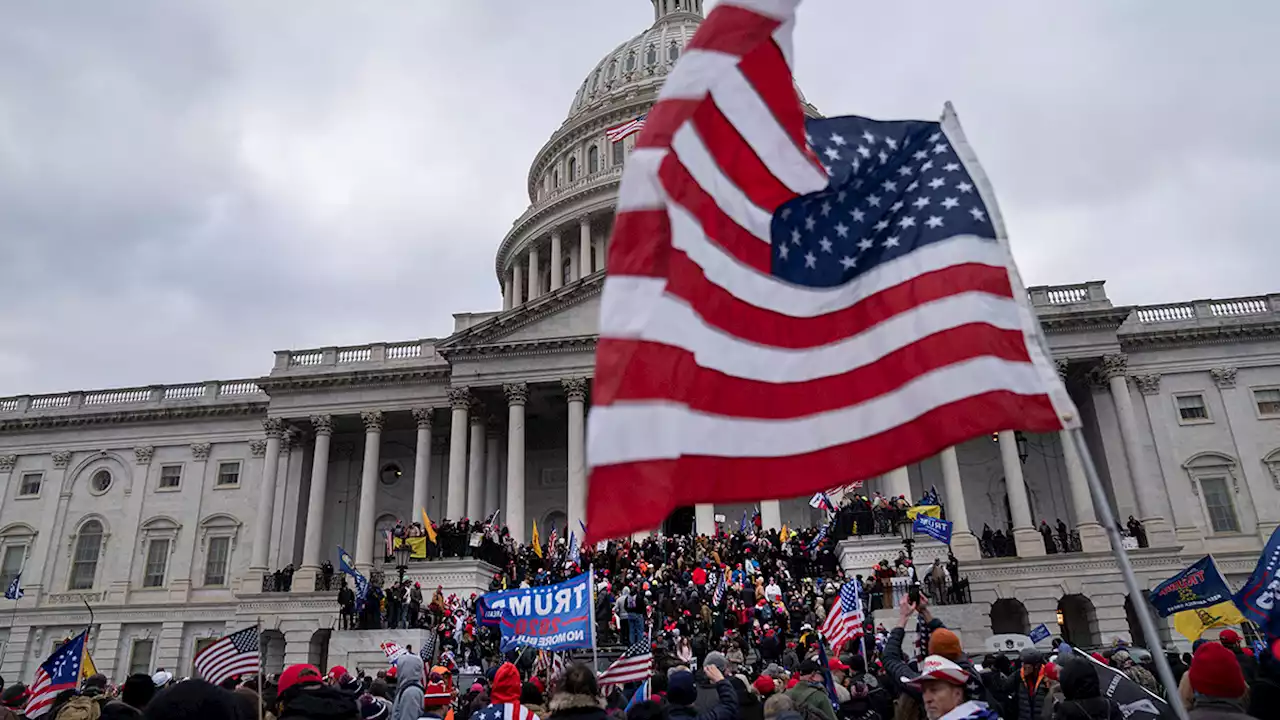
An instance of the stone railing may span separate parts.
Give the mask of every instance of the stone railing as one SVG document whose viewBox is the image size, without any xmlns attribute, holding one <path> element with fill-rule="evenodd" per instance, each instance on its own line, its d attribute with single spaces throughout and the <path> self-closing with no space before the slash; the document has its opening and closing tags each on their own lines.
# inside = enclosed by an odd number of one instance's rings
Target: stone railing
<svg viewBox="0 0 1280 720">
<path fill-rule="evenodd" d="M 1034 307 L 1045 309 L 1079 310 L 1081 306 L 1110 307 L 1110 302 L 1106 295 L 1104 281 L 1092 281 L 1084 283 L 1067 285 L 1030 287 L 1026 290 Z"/>
<path fill-rule="evenodd" d="M 513 222 L 513 227 L 519 227 L 531 217 L 548 206 L 565 197 L 599 186 L 620 181 L 624 167 L 614 167 L 591 174 L 555 189 L 545 195 L 535 203 L 526 209 L 526 211 Z"/>
<path fill-rule="evenodd" d="M 1245 297 L 1217 300 L 1209 299 L 1182 303 L 1135 307 L 1134 316 L 1140 324 L 1146 324 L 1208 320 L 1223 320 L 1251 316 L 1259 316 L 1280 314 L 1280 293 L 1266 296 Z"/>
<path fill-rule="evenodd" d="M 266 396 L 253 380 L 234 380 L 188 384 L 86 391 L 41 395 L 29 395 L 0 398 L 0 414 L 76 410 L 121 409 L 134 407 L 145 408 L 170 405 L 187 406 L 219 402 L 265 400 Z"/>
<path fill-rule="evenodd" d="M 358 346 L 348 346 L 295 350 L 277 351 L 273 373 L 287 372 L 312 368 L 322 368 L 370 363 L 382 363 L 388 361 L 409 361 L 429 359 L 435 356 L 434 338 L 391 343 L 374 343 Z"/>
</svg>

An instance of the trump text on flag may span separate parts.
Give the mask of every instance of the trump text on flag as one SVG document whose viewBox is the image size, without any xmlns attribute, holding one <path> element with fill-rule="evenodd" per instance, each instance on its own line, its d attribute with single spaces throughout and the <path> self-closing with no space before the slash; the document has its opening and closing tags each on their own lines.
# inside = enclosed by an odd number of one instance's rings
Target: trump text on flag
<svg viewBox="0 0 1280 720">
<path fill-rule="evenodd" d="M 503 651 L 521 646 L 553 651 L 592 647 L 594 640 L 591 624 L 591 604 L 590 573 L 585 573 L 573 579 L 554 585 L 486 595 L 485 605 L 492 611 L 501 612 L 500 625 Z"/>
</svg>

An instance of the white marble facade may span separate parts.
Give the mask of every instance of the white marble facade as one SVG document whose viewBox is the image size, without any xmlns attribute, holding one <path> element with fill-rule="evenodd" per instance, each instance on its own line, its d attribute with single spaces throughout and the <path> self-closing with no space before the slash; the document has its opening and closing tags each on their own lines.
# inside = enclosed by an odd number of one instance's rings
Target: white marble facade
<svg viewBox="0 0 1280 720">
<path fill-rule="evenodd" d="M 163 667 L 186 674 L 199 642 L 259 620 L 275 637 L 268 664 L 321 658 L 336 614 L 331 595 L 312 593 L 315 568 L 342 544 L 366 567 L 381 565 L 378 530 L 425 507 L 432 518 L 478 516 L 495 508 L 526 539 L 532 522 L 575 528 L 586 501 L 582 419 L 588 411 L 605 243 L 627 141 L 616 150 L 603 140 L 605 129 L 646 111 L 664 74 L 702 17 L 699 0 L 654 0 L 656 24 L 606 56 L 583 84 L 566 120 L 537 155 L 529 173 L 530 206 L 498 246 L 494 297 L 502 296 L 501 311 L 455 314 L 455 332 L 447 337 L 279 352 L 263 378 L 0 398 L 0 572 L 4 583 L 21 568 L 26 599 L 0 602 L 0 676 L 26 678 L 54 641 L 90 621 L 84 601 L 94 606 L 93 650 L 100 669 L 119 677 L 131 669 Z M 1154 547 L 1132 554 L 1143 582 L 1150 584 L 1209 551 L 1237 584 L 1280 519 L 1280 295 L 1143 307 L 1113 307 L 1101 282 L 1031 289 L 1033 302 L 1086 424 L 1086 431 L 1116 514 L 1146 520 Z M 1053 620 L 1062 598 L 1089 598 L 1070 611 L 1087 617 L 1096 636 L 1128 635 L 1124 589 L 1099 537 L 1080 472 L 1057 435 L 1026 437 L 1022 462 L 1009 432 L 1002 444 L 987 436 L 868 484 L 867 489 L 919 493 L 935 484 L 970 528 L 1015 526 L 1021 557 L 979 561 L 971 544 L 956 543 L 974 587 L 966 637 Z M 1042 558 L 1029 531 L 1042 518 L 1081 526 L 1089 553 Z M 766 524 L 806 525 L 816 519 L 802 498 L 764 507 Z M 301 568 L 292 593 L 262 593 L 262 575 L 291 563 Z M 702 507 L 695 517 L 704 530 L 717 512 L 735 525 L 745 506 Z M 858 549 L 849 548 L 845 560 L 857 571 Z M 458 587 L 477 580 L 461 573 Z"/>
</svg>

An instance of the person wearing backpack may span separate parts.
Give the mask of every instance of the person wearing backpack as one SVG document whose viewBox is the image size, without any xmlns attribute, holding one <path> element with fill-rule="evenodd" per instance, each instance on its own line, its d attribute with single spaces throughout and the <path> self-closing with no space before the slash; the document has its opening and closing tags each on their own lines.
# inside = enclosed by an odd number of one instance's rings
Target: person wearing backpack
<svg viewBox="0 0 1280 720">
<path fill-rule="evenodd" d="M 827 693 L 822 674 L 822 670 L 818 663 L 810 658 L 801 662 L 799 670 L 799 682 L 784 694 L 792 700 L 796 710 L 804 720 L 837 720 L 831 700 Z"/>
</svg>

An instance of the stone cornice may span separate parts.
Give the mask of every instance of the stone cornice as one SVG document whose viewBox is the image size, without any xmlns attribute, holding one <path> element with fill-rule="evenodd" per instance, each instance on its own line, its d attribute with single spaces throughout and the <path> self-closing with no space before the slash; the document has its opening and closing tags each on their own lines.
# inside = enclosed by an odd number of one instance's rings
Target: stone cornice
<svg viewBox="0 0 1280 720">
<path fill-rule="evenodd" d="M 506 343 L 494 343 L 482 345 L 460 347 L 449 352 L 452 359 L 481 359 L 485 357 L 508 357 L 531 356 L 565 353 L 587 353 L 594 352 L 597 342 L 597 335 L 529 340 Z"/>
<path fill-rule="evenodd" d="M 1261 322 L 1235 322 L 1218 325 L 1198 325 L 1170 323 L 1168 328 L 1156 323 L 1140 325 L 1131 332 L 1122 332 L 1118 336 L 1122 348 L 1127 350 L 1163 347 L 1183 347 L 1265 341 L 1280 338 L 1280 321 L 1269 320 Z"/>
<path fill-rule="evenodd" d="M 506 269 L 504 261 L 509 257 L 519 243 L 527 241 L 530 235 L 536 236 L 541 233 L 532 232 L 534 225 L 563 214 L 568 220 L 581 213 L 597 212 L 611 207 L 614 201 L 621 176 L 604 173 L 597 181 L 585 184 L 580 190 L 559 195 L 542 205 L 529 210 L 514 222 L 512 228 L 503 239 L 495 256 L 495 272 L 499 280 L 503 279 Z M 593 196 L 605 196 L 597 208 L 573 208 L 572 212 L 565 212 L 566 207 Z"/>
<path fill-rule="evenodd" d="M 47 414 L 30 414 L 20 417 L 0 419 L 0 432 L 19 432 L 35 430 L 134 423 L 160 422 L 228 417 L 266 415 L 268 401 L 264 399 L 258 402 L 179 406 L 171 407 L 137 408 L 104 412 L 85 413 L 74 410 Z"/>
<path fill-rule="evenodd" d="M 453 335 L 436 346 L 437 352 L 447 359 L 472 350 L 503 345 L 527 345 L 533 343 L 574 343 L 588 337 L 594 348 L 595 336 L 580 336 L 510 343 L 500 343 L 501 339 L 522 328 L 598 295 L 602 292 L 604 272 L 597 272 L 520 306 L 504 312 L 487 320 Z"/>
<path fill-rule="evenodd" d="M 1103 309 L 1058 313 L 1037 312 L 1037 317 L 1046 334 L 1059 334 L 1082 331 L 1115 330 L 1122 325 L 1131 312 L 1132 308 L 1107 308 Z"/>
<path fill-rule="evenodd" d="M 340 387 L 383 386 L 413 383 L 431 383 L 448 384 L 450 375 L 450 368 L 442 365 L 435 366 L 376 368 L 348 371 L 268 376 L 257 381 L 265 392 L 305 390 Z"/>
</svg>

